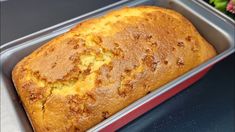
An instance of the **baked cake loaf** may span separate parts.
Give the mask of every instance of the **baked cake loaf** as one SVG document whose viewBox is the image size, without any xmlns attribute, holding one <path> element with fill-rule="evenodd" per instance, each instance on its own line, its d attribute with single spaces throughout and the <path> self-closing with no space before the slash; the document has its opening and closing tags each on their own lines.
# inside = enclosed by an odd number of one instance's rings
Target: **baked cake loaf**
<svg viewBox="0 0 235 132">
<path fill-rule="evenodd" d="M 14 69 L 12 75 L 14 84 L 21 99 L 30 120 L 35 131 L 40 132 L 44 132 L 49 131 L 53 132 L 84 131 L 88 129 L 124 108 L 145 95 L 188 71 L 216 55 L 216 53 L 212 46 L 198 33 L 194 27 L 188 20 L 178 13 L 172 10 L 149 6 L 143 6 L 141 7 L 125 8 L 113 11 L 101 17 L 88 20 L 79 24 L 68 32 L 50 41 L 19 62 Z"/>
</svg>

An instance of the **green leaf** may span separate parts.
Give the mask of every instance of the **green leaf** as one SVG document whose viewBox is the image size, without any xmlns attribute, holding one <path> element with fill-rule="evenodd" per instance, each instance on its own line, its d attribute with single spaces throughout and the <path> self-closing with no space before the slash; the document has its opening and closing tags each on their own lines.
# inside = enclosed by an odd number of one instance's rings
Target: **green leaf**
<svg viewBox="0 0 235 132">
<path fill-rule="evenodd" d="M 216 8 L 221 11 L 224 12 L 226 11 L 226 7 L 228 3 L 228 0 L 211 0 L 209 1 L 212 5 L 213 3 L 215 7 Z"/>
<path fill-rule="evenodd" d="M 211 4 L 214 3 L 215 0 L 209 0 L 210 5 Z"/>
</svg>

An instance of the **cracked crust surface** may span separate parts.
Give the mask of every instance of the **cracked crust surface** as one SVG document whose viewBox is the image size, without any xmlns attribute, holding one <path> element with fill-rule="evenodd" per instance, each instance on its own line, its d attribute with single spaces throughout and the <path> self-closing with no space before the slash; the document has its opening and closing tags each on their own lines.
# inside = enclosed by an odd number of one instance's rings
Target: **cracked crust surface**
<svg viewBox="0 0 235 132">
<path fill-rule="evenodd" d="M 147 6 L 141 7 L 125 8 L 113 11 L 101 17 L 88 20 L 79 24 L 68 32 L 52 40 L 32 53 L 17 64 L 13 71 L 13 81 L 34 129 L 38 132 L 52 131 L 56 132 L 69 131 L 84 131 L 119 111 L 138 99 L 144 96 L 151 91 L 163 85 L 214 56 L 216 53 L 212 46 L 202 38 L 190 22 L 177 12 L 171 10 L 155 7 Z"/>
</svg>

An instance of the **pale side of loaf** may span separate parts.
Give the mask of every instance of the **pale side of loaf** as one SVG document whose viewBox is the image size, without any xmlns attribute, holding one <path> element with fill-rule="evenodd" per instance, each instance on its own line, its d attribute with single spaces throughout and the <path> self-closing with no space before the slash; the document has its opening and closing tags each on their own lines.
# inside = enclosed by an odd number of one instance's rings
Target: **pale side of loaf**
<svg viewBox="0 0 235 132">
<path fill-rule="evenodd" d="M 53 132 L 82 131 L 86 130 L 126 107 L 133 102 L 172 80 L 216 55 L 216 53 L 212 46 L 198 33 L 194 27 L 188 20 L 178 13 L 174 11 L 156 7 L 146 6 L 142 7 L 125 8 L 113 11 L 101 17 L 88 20 L 79 24 L 68 32 L 50 41 L 19 62 L 14 69 L 12 74 L 13 81 L 34 129 L 38 132 L 44 132 L 48 131 Z"/>
</svg>

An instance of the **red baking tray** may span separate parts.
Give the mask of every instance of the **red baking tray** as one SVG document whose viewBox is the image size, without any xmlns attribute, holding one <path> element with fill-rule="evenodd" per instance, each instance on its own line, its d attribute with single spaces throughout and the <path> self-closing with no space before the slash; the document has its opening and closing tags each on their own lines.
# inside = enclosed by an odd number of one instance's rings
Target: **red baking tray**
<svg viewBox="0 0 235 132">
<path fill-rule="evenodd" d="M 29 121 L 19 100 L 12 82 L 11 79 L 11 72 L 16 63 L 46 42 L 59 35 L 67 31 L 80 22 L 92 17 L 98 16 L 108 11 L 126 6 L 150 5 L 163 7 L 172 9 L 182 14 L 193 23 L 203 37 L 215 47 L 218 54 L 216 56 L 172 81 L 161 87 L 153 91 L 144 97 L 138 100 L 112 116 L 87 131 L 114 131 L 156 106 L 168 99 L 197 81 L 206 74 L 206 73 L 213 65 L 234 52 L 234 41 L 235 32 L 234 21 L 212 8 L 208 7 L 205 3 L 194 0 L 130 0 L 123 0 L 116 3 L 100 9 L 75 18 L 48 28 L 11 42 L 5 44 L 0 47 L 1 62 L 0 62 L 2 70 L 0 74 L 1 84 L 1 126 L 4 126 L 4 130 L 9 131 L 33 131 Z"/>
</svg>

